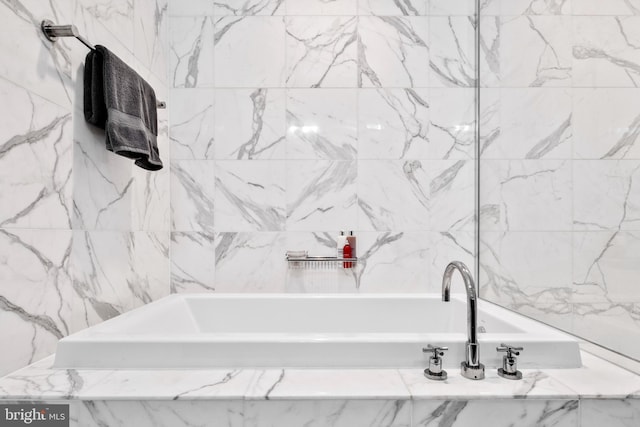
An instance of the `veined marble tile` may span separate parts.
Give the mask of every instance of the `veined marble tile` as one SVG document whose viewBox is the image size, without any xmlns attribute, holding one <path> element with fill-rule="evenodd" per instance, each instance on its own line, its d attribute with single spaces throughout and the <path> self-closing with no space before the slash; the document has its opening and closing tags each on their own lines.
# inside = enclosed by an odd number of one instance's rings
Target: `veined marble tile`
<svg viewBox="0 0 640 427">
<path fill-rule="evenodd" d="M 572 8 L 572 4 L 583 3 L 585 0 L 501 0 L 501 15 L 566 15 L 571 14 Z"/>
<path fill-rule="evenodd" d="M 585 399 L 580 401 L 581 411 L 581 416 L 580 425 L 583 427 L 598 427 L 603 426 L 628 427 L 633 427 L 640 424 L 640 400 L 635 399 L 615 400 L 607 400 Z"/>
<path fill-rule="evenodd" d="M 357 79 L 357 50 L 356 17 L 337 17 L 298 16 L 285 18 L 286 30 L 286 87 L 355 87 Z"/>
<path fill-rule="evenodd" d="M 72 222 L 74 229 L 97 230 L 115 230 L 124 231 L 131 230 L 133 217 L 131 209 L 133 201 L 134 181 L 132 169 L 135 167 L 131 160 L 108 151 L 105 147 L 105 136 L 104 131 L 87 123 L 83 119 L 73 120 L 74 131 L 73 162 L 73 215 Z M 80 114 L 75 109 L 74 114 Z"/>
<path fill-rule="evenodd" d="M 470 16 L 463 17 L 457 16 L 450 16 L 446 17 L 432 16 L 429 20 L 429 41 L 430 45 L 429 56 L 430 60 L 429 83 L 431 87 L 475 87 L 475 26 L 474 17 Z"/>
<path fill-rule="evenodd" d="M 571 52 L 572 42 L 571 23 L 572 17 L 560 16 L 529 16 L 506 17 L 500 18 L 500 69 L 501 87 L 538 87 L 542 86 L 565 87 L 571 87 L 572 65 Z M 524 46 L 527 50 L 527 55 L 522 55 Z"/>
<path fill-rule="evenodd" d="M 96 44 L 105 44 L 109 37 L 114 37 L 120 41 L 127 49 L 130 53 L 134 53 L 136 28 L 134 10 L 134 0 L 111 0 L 109 1 L 97 0 L 91 1 L 75 1 L 75 12 L 74 23 L 85 31 L 80 33 Z"/>
<path fill-rule="evenodd" d="M 412 421 L 413 426 L 429 427 L 445 425 L 453 427 L 470 427 L 478 425 L 478 420 L 482 420 L 483 424 L 499 427 L 507 427 L 516 425 L 520 427 L 578 427 L 579 413 L 579 400 L 547 400 L 511 399 L 513 400 L 470 401 L 449 400 L 433 401 L 429 400 L 414 402 L 413 406 Z"/>
<path fill-rule="evenodd" d="M 610 231 L 574 232 L 573 262 L 574 278 L 573 282 L 576 289 L 573 302 L 611 303 L 615 302 L 626 303 L 640 302 L 640 295 L 636 295 L 637 283 L 636 279 L 640 274 L 640 265 L 637 254 L 640 253 L 640 232 Z"/>
<path fill-rule="evenodd" d="M 358 265 L 356 272 L 356 289 L 360 292 L 384 293 L 405 292 L 427 292 L 430 286 L 428 282 L 429 266 L 427 262 L 430 258 L 429 232 L 423 231 L 395 231 L 393 232 L 359 232 L 357 245 Z"/>
<path fill-rule="evenodd" d="M 171 17 L 169 21 L 168 80 L 172 88 L 212 87 L 214 83 L 213 34 L 214 27 L 212 18 L 207 16 L 200 16 L 196 17 Z"/>
<path fill-rule="evenodd" d="M 111 318 L 138 306 L 156 299 L 169 293 L 169 233 L 93 231 L 76 231 L 73 236 L 73 247 L 71 252 L 74 295 L 74 315 L 72 327 L 73 332 Z"/>
<path fill-rule="evenodd" d="M 468 88 L 429 88 L 430 112 L 428 159 L 469 159 L 475 157 L 475 94 L 474 89 Z"/>
<path fill-rule="evenodd" d="M 418 160 L 360 160 L 357 167 L 359 219 L 359 228 L 363 230 L 427 230 L 429 223 L 430 193 L 430 172 L 427 162 Z"/>
<path fill-rule="evenodd" d="M 216 191 L 215 178 L 216 174 L 214 161 L 207 160 L 183 161 L 173 161 L 171 165 L 171 197 L 172 231 L 198 231 L 213 232 L 214 218 L 214 212 L 217 205 L 214 201 Z"/>
<path fill-rule="evenodd" d="M 317 16 L 320 15 L 355 15 L 357 12 L 357 2 L 352 0 L 333 0 L 328 2 L 324 0 L 285 0 L 287 15 Z"/>
<path fill-rule="evenodd" d="M 285 0 L 213 0 L 214 15 L 219 16 L 233 15 L 237 16 L 258 15 L 284 15 L 285 5 Z"/>
<path fill-rule="evenodd" d="M 390 159 L 413 158 L 427 158 L 430 143 L 434 142 L 430 134 L 429 122 L 430 102 L 427 89 L 394 89 L 381 88 L 377 89 L 359 89 L 358 94 L 358 159 Z"/>
<path fill-rule="evenodd" d="M 428 11 L 429 15 L 460 15 L 467 16 L 474 15 L 476 6 L 474 0 L 458 0 L 454 1 L 448 0 L 427 0 L 428 6 L 429 6 Z M 497 0 L 483 0 L 483 3 L 489 3 L 494 2 Z"/>
<path fill-rule="evenodd" d="M 216 231 L 277 231 L 284 230 L 286 217 L 286 179 L 284 161 L 267 161 L 255 160 L 253 161 L 216 161 L 215 211 L 216 225 Z"/>
<path fill-rule="evenodd" d="M 168 0 L 168 11 L 170 16 L 209 16 L 213 15 L 215 3 L 210 0 L 190 0 L 186 2 L 182 0 Z"/>
<path fill-rule="evenodd" d="M 501 87 L 501 63 L 500 59 L 502 42 L 503 29 L 500 16 L 488 16 L 482 11 L 480 22 L 480 38 L 479 42 L 480 54 L 479 62 L 480 72 L 480 79 L 479 83 L 480 87 Z M 483 0 L 489 9 L 493 10 L 492 5 L 494 4 L 492 0 Z"/>
<path fill-rule="evenodd" d="M 43 3 L 36 0 L 25 0 L 18 2 L 3 2 L 0 6 L 0 14 L 3 18 L 3 25 L 0 31 L 0 53 L 12 61 L 3 61 L 0 65 L 0 76 L 16 83 L 30 91 L 62 106 L 69 107 L 73 98 L 72 87 L 73 62 L 71 45 L 66 41 L 59 42 L 54 44 L 45 40 L 40 31 L 40 22 L 44 19 L 64 21 L 71 21 L 73 13 L 71 2 L 59 0 Z"/>
<path fill-rule="evenodd" d="M 399 373 L 407 386 L 415 405 L 422 414 L 421 407 L 432 399 L 452 399 L 464 404 L 465 398 L 481 404 L 486 403 L 491 405 L 491 401 L 499 399 L 527 399 L 527 401 L 544 398 L 565 399 L 578 397 L 576 392 L 554 378 L 555 370 L 544 371 L 524 369 L 522 381 L 508 381 L 498 376 L 496 369 L 487 369 L 485 379 L 481 381 L 470 381 L 460 375 L 459 370 L 448 369 L 448 379 L 440 382 L 430 380 L 425 377 L 422 369 L 400 369 Z M 428 364 L 427 355 L 424 364 Z M 452 408 L 447 405 L 441 408 Z M 511 400 L 512 403 L 519 400 Z M 510 402 L 505 400 L 501 402 Z M 430 425 L 428 421 L 426 425 Z"/>
<path fill-rule="evenodd" d="M 78 402 L 76 420 L 73 420 L 73 426 L 80 427 L 120 426 L 155 427 L 193 426 L 204 425 L 215 427 L 242 427 L 243 423 L 242 401 L 211 402 L 193 401 L 176 402 L 139 400 L 133 401 L 123 401 L 111 400 L 95 401 L 91 400 Z"/>
<path fill-rule="evenodd" d="M 481 267 L 480 294 L 490 301 L 518 310 L 523 306 L 537 306 L 570 302 L 574 289 L 572 285 L 572 232 L 481 232 L 481 251 L 480 262 Z"/>
<path fill-rule="evenodd" d="M 357 116 L 358 111 L 357 94 L 356 89 L 288 89 L 287 94 L 287 117 L 286 158 L 291 159 L 311 159 L 350 160 L 356 157 L 358 141 Z"/>
<path fill-rule="evenodd" d="M 82 370 L 52 369 L 54 356 L 50 356 L 2 378 L 0 385 L 0 402 L 5 403 L 9 395 L 11 400 L 51 399 L 61 405 L 60 399 L 69 399 L 77 397 L 82 393 L 86 385 L 98 382 L 110 375 L 111 371 L 101 370 Z"/>
<path fill-rule="evenodd" d="M 224 232 L 215 235 L 215 267 L 216 291 L 221 292 L 241 293 L 248 292 L 285 292 L 286 280 L 287 263 L 285 259 L 286 247 L 286 236 L 284 233 L 264 232 L 242 233 Z"/>
<path fill-rule="evenodd" d="M 215 290 L 215 240 L 213 235 L 201 232 L 172 232 L 171 237 L 171 293 L 211 292 Z"/>
<path fill-rule="evenodd" d="M 89 386 L 85 386 L 77 395 L 83 400 L 111 400 L 117 395 L 119 400 L 140 401 L 142 396 L 153 396 L 152 400 L 171 401 L 202 401 L 209 404 L 220 403 L 221 400 L 230 401 L 243 398 L 248 388 L 252 383 L 257 371 L 250 369 L 192 369 L 134 370 L 125 370 L 120 369 L 108 371 L 110 375 Z"/>
<path fill-rule="evenodd" d="M 597 0 L 573 0 L 573 13 L 576 15 L 640 15 L 640 1 L 636 0 L 608 0 L 604 2 Z"/>
<path fill-rule="evenodd" d="M 285 90 L 279 89 L 255 88 L 257 89 L 219 89 L 215 91 L 215 112 L 216 120 L 215 133 L 216 159 L 252 160 L 257 159 L 282 159 L 286 158 L 285 135 L 285 123 L 286 106 Z"/>
<path fill-rule="evenodd" d="M 483 138 L 482 159 L 571 159 L 574 139 L 582 143 L 580 138 L 574 138 L 573 132 L 577 126 L 573 109 L 571 89 L 559 88 L 514 88 L 496 89 L 486 88 L 481 98 L 483 114 L 482 125 Z"/>
<path fill-rule="evenodd" d="M 554 327 L 571 333 L 574 329 L 573 324 L 574 319 L 573 312 L 573 305 L 570 301 L 571 297 L 564 301 L 560 300 L 555 303 L 537 303 L 529 305 L 523 304 L 518 306 L 518 313 L 540 321 Z"/>
<path fill-rule="evenodd" d="M 408 427 L 411 423 L 410 401 L 406 400 L 325 400 L 321 401 L 313 400 L 295 401 L 253 401 L 245 403 L 244 427 L 266 427 L 276 425 L 282 427 L 306 426 L 313 427 L 329 426 L 334 427 L 348 427 L 359 425 L 377 427 Z"/>
<path fill-rule="evenodd" d="M 574 45 L 573 50 L 573 86 L 578 87 L 638 87 L 640 83 L 640 53 L 637 47 L 640 43 L 640 17 L 636 16 L 623 17 L 591 16 L 575 16 L 573 20 Z M 640 13 L 640 1 L 636 13 Z"/>
<path fill-rule="evenodd" d="M 573 190 L 572 181 L 572 162 L 565 160 L 482 160 L 480 193 L 483 231 L 572 231 Z"/>
<path fill-rule="evenodd" d="M 640 90 L 628 88 L 592 88 L 590 89 L 574 89 L 573 116 L 573 126 L 575 135 L 574 154 L 578 159 L 640 159 Z"/>
<path fill-rule="evenodd" d="M 397 370 L 393 369 L 330 370 L 324 369 L 268 369 L 266 370 L 257 370 L 245 394 L 246 400 L 267 400 L 271 401 L 280 400 L 299 399 L 299 396 L 305 396 L 305 399 L 331 400 L 340 399 L 373 399 L 377 400 L 398 399 L 408 399 L 410 395 L 408 390 Z M 383 395 L 377 391 L 384 390 Z"/>
<path fill-rule="evenodd" d="M 429 229 L 435 231 L 443 231 L 460 230 L 473 231 L 475 227 L 475 209 L 474 205 L 475 183 L 475 162 L 462 160 L 432 160 L 427 163 L 429 174 Z"/>
<path fill-rule="evenodd" d="M 171 111 L 170 123 L 171 159 L 214 159 L 214 101 L 215 97 L 213 89 L 193 89 L 171 89 L 170 105 Z"/>
<path fill-rule="evenodd" d="M 0 297 L 0 320 L 3 326 L 0 332 L 1 339 L 11 345 L 0 356 L 0 375 L 4 375 L 12 371 L 54 352 L 57 340 L 69 334 L 71 327 L 71 318 L 73 306 L 70 273 L 70 260 L 72 232 L 68 230 L 12 230 L 0 229 L 0 282 L 2 286 Z"/>
<path fill-rule="evenodd" d="M 155 0 L 151 1 L 136 1 L 134 4 L 134 54 L 146 67 L 164 82 L 167 82 L 166 61 L 168 52 L 167 35 L 168 7 L 168 0 Z"/>
<path fill-rule="evenodd" d="M 169 256 L 170 246 L 170 235 L 168 231 L 162 232 L 132 232 L 130 238 L 132 240 L 131 269 L 127 282 L 132 296 L 134 308 L 147 304 L 168 295 L 170 291 L 170 260 Z"/>
<path fill-rule="evenodd" d="M 634 160 L 575 160 L 573 164 L 574 196 L 574 229 L 579 230 L 640 230 L 640 192 L 638 188 L 640 184 L 640 161 Z"/>
<path fill-rule="evenodd" d="M 424 292 L 435 293 L 441 293 L 441 288 L 442 278 L 447 265 L 453 260 L 462 261 L 470 268 L 474 267 L 475 233 L 471 231 L 443 231 L 441 232 L 429 232 L 428 239 L 424 244 L 429 246 L 428 257 L 428 278 Z M 452 293 L 461 293 L 465 290 L 459 289 L 452 289 Z"/>
<path fill-rule="evenodd" d="M 250 16 L 244 17 L 228 16 L 216 20 L 214 37 L 215 45 L 215 83 L 217 87 L 251 88 L 256 87 L 283 87 L 286 78 L 285 61 L 285 23 L 283 17 L 260 16 Z"/>
<path fill-rule="evenodd" d="M 363 15 L 394 16 L 421 16 L 427 14 L 427 4 L 429 0 L 400 0 L 396 1 L 380 0 L 360 0 L 358 4 L 358 14 Z"/>
<path fill-rule="evenodd" d="M 617 302 L 605 301 L 598 303 L 580 303 L 574 304 L 573 322 L 574 328 L 571 332 L 576 335 L 620 353 L 636 359 L 640 358 L 640 344 L 636 338 L 640 332 L 640 303 L 635 301 Z M 640 383 L 635 382 L 636 388 L 634 392 L 637 396 L 640 387 Z M 600 391 L 594 390 L 595 394 L 604 394 L 606 389 L 603 387 Z M 625 397 L 627 393 L 620 392 L 619 397 Z"/>
<path fill-rule="evenodd" d="M 70 228 L 73 205 L 71 176 L 72 164 L 71 115 L 68 110 L 43 99 L 5 80 L 0 79 L 0 98 L 11 101 L 0 104 L 0 114 L 4 119 L 0 134 L 0 228 Z"/>
<path fill-rule="evenodd" d="M 553 371 L 554 378 L 574 390 L 578 391 L 582 400 L 593 398 L 601 398 L 606 396 L 607 399 L 637 398 L 640 387 L 640 377 L 614 364 L 583 351 L 581 354 L 583 365 L 581 369 L 559 369 Z"/>
<path fill-rule="evenodd" d="M 359 17 L 358 38 L 359 70 L 358 83 L 359 87 L 428 87 L 429 48 L 427 44 L 428 36 L 428 17 Z"/>
<path fill-rule="evenodd" d="M 356 176 L 358 172 L 357 163 L 353 161 L 302 160 L 287 162 L 286 193 L 287 204 L 286 229 L 298 231 L 328 231 L 344 229 L 355 229 L 357 225 L 357 211 Z"/>
</svg>

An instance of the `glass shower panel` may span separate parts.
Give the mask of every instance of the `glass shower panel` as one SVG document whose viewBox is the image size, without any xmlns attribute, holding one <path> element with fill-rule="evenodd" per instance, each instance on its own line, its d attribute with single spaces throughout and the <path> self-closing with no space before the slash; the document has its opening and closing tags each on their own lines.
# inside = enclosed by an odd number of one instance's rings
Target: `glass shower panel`
<svg viewBox="0 0 640 427">
<path fill-rule="evenodd" d="M 479 172 L 480 196 L 480 292 L 482 297 L 636 359 L 640 359 L 640 18 L 627 2 L 483 0 L 480 14 L 480 168 Z"/>
</svg>

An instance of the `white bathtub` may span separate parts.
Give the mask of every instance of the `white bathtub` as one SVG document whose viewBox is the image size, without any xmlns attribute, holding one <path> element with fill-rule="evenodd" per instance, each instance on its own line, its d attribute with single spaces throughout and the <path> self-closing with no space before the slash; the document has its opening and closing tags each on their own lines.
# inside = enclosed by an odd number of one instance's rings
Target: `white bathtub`
<svg viewBox="0 0 640 427">
<path fill-rule="evenodd" d="M 219 367 L 231 368 L 252 367 L 387 368 L 426 367 L 428 357 L 420 350 L 428 343 L 450 347 L 443 364 L 448 368 L 458 367 L 464 356 L 466 337 L 466 300 L 461 296 L 453 296 L 450 303 L 442 302 L 440 295 L 253 295 L 205 294 L 201 295 L 172 295 L 62 339 L 58 344 L 54 367 L 62 368 L 177 368 L 181 369 Z M 479 301 L 479 341 L 481 345 L 481 361 L 488 367 L 498 367 L 502 360 L 495 347 L 502 343 L 525 346 L 518 365 L 523 368 L 572 368 L 581 366 L 578 342 L 575 338 L 485 301 Z"/>
</svg>

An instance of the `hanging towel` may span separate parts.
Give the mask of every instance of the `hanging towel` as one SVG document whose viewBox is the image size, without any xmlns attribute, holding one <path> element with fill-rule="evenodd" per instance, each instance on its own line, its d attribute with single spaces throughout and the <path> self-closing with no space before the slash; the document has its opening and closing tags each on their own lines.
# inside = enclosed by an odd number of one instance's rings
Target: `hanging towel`
<svg viewBox="0 0 640 427">
<path fill-rule="evenodd" d="M 106 148 L 115 153 L 135 160 L 136 165 L 147 170 L 156 171 L 163 167 L 157 144 L 157 110 L 155 93 L 152 87 L 132 69 L 104 46 L 97 45 L 86 57 L 84 79 L 84 112 L 86 121 L 105 130 L 106 136 Z"/>
</svg>

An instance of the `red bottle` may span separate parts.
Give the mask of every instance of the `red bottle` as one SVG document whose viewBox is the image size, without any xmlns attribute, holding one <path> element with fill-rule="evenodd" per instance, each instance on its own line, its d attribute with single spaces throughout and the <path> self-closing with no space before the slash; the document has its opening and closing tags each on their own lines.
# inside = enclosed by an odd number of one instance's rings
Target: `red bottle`
<svg viewBox="0 0 640 427">
<path fill-rule="evenodd" d="M 352 249 L 348 241 L 347 241 L 343 248 L 343 258 L 352 258 Z M 344 262 L 343 265 L 344 268 L 352 268 L 352 262 Z"/>
</svg>

